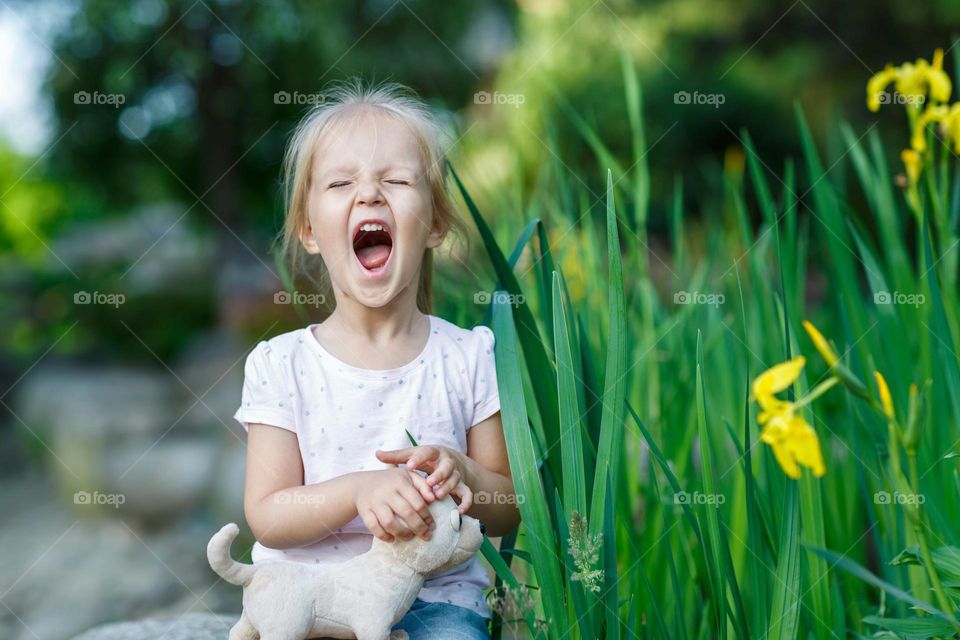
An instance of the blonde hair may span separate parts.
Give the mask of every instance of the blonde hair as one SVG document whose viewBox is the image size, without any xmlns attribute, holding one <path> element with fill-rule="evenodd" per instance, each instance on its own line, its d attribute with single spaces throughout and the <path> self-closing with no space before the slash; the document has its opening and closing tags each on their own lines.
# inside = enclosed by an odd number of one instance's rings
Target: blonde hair
<svg viewBox="0 0 960 640">
<path fill-rule="evenodd" d="M 320 143 L 333 127 L 368 109 L 373 109 L 409 127 L 418 142 L 426 168 L 425 175 L 431 192 L 434 220 L 447 232 L 453 231 L 455 236 L 466 240 L 466 226 L 456 212 L 447 184 L 447 169 L 444 145 L 448 138 L 443 128 L 424 102 L 412 90 L 398 83 L 365 84 L 360 78 L 336 84 L 319 95 L 319 99 L 298 124 L 287 147 L 283 164 L 283 181 L 285 216 L 281 237 L 281 256 L 288 259 L 292 279 L 302 272 L 321 289 L 326 290 L 329 274 L 322 260 L 315 265 L 301 244 L 301 233 L 305 230 L 314 156 Z M 422 260 L 416 305 L 424 313 L 432 313 L 432 283 L 433 249 L 427 247 Z M 322 275 L 319 279 L 314 276 L 318 272 Z"/>
</svg>

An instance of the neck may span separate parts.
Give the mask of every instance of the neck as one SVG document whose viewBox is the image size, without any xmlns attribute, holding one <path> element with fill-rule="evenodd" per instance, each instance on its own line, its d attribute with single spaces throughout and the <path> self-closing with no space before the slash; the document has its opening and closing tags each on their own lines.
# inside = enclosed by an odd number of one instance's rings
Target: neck
<svg viewBox="0 0 960 640">
<path fill-rule="evenodd" d="M 423 324 L 426 317 L 417 307 L 417 294 L 419 286 L 419 271 L 411 285 L 405 288 L 391 301 L 380 307 L 368 307 L 339 291 L 335 291 L 336 307 L 326 321 L 340 332 L 352 334 L 372 343 L 385 343 L 417 333 L 418 327 Z"/>
</svg>

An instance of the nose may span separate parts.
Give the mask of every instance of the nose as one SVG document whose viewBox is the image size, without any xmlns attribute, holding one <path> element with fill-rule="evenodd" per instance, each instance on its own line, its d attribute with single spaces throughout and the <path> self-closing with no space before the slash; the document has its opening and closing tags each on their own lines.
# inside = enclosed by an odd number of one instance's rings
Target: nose
<svg viewBox="0 0 960 640">
<path fill-rule="evenodd" d="M 369 181 L 363 181 L 358 188 L 356 203 L 363 205 L 379 205 L 383 204 L 383 199 L 380 190 L 375 182 Z"/>
<path fill-rule="evenodd" d="M 479 525 L 480 531 L 482 535 L 485 533 L 485 525 L 481 522 Z"/>
</svg>

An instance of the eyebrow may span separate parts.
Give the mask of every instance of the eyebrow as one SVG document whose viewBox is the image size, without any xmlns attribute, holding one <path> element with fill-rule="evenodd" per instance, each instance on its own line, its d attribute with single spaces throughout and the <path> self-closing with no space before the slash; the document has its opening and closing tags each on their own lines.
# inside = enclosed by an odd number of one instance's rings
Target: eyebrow
<svg viewBox="0 0 960 640">
<path fill-rule="evenodd" d="M 340 165 L 321 171 L 319 174 L 321 178 L 327 177 L 333 175 L 341 175 L 345 174 L 350 175 L 354 174 L 357 170 L 357 165 Z M 417 174 L 417 168 L 406 164 L 394 164 L 379 168 L 378 173 L 387 173 L 398 170 L 405 171 L 409 171 L 410 173 Z"/>
</svg>

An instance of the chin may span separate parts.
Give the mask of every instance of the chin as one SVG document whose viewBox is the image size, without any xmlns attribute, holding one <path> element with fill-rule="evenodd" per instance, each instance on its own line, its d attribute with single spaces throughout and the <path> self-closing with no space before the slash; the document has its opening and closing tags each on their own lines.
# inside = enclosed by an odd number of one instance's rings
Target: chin
<svg viewBox="0 0 960 640">
<path fill-rule="evenodd" d="M 370 278 L 362 273 L 347 274 L 350 281 L 350 289 L 353 299 L 367 307 L 374 308 L 385 307 L 393 302 L 408 290 L 417 291 L 419 270 L 415 268 L 411 274 L 404 261 L 399 255 L 392 254 L 388 263 L 389 271 L 385 278 Z"/>
<path fill-rule="evenodd" d="M 354 300 L 364 306 L 373 309 L 383 308 L 389 304 L 397 297 L 390 292 L 385 292 L 381 294 L 371 294 L 361 291 L 354 295 Z"/>
</svg>

